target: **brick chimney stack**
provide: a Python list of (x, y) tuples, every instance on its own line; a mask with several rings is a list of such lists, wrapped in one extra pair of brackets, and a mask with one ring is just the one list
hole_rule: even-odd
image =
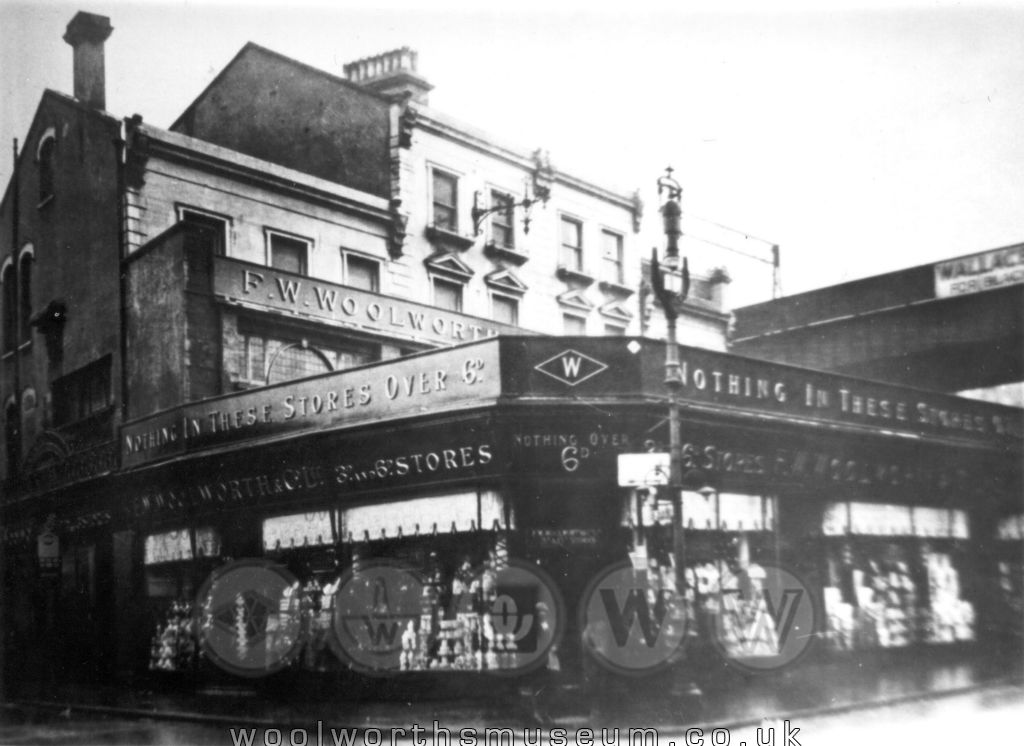
[(113, 30), (108, 17), (79, 11), (69, 23), (63, 38), (73, 49), (74, 97), (89, 106), (98, 109), (106, 109), (105, 94), (104, 43)]
[(417, 73), (417, 52), (407, 47), (402, 48), (358, 60), (344, 65), (344, 75), (351, 81), (361, 86), (392, 98), (400, 99), (410, 94), (414, 102), (426, 105), (428, 101), (428, 93), (433, 87), (428, 81)]

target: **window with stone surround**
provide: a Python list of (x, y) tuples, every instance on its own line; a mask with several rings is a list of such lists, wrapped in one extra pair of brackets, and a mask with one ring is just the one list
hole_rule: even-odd
[(308, 264), (308, 255), (312, 244), (309, 240), (268, 230), (267, 235), (268, 265), (276, 269), (302, 275), (307, 274)]
[(435, 228), (456, 233), (458, 229), (458, 177), (452, 174), (436, 168), (431, 168), (432, 184), (432, 221)]
[(582, 224), (579, 220), (566, 216), (561, 216), (561, 248), (559, 261), (561, 266), (568, 270), (575, 272), (583, 272), (583, 253)]

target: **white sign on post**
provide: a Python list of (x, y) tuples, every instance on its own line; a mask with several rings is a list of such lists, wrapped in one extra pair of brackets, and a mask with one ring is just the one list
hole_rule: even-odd
[(666, 453), (630, 453), (618, 455), (618, 485), (622, 487), (661, 486), (668, 484), (670, 471), (670, 455)]

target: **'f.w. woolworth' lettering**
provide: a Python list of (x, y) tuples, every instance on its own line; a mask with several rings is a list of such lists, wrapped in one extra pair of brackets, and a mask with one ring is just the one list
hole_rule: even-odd
[(514, 328), (487, 320), (330, 283), (322, 280), (285, 274), (266, 267), (256, 267), (233, 259), (218, 258), (215, 265), (214, 280), (216, 294), (229, 301), (314, 317), (319, 321), (325, 321), (341, 325), (362, 327), (371, 332), (402, 336), (444, 344), (454, 344), (490, 338), (502, 333), (515, 332)]

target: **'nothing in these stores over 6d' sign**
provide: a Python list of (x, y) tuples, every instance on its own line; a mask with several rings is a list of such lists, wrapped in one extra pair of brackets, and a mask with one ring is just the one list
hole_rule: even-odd
[(300, 430), (347, 426), (361, 422), (378, 421), (421, 412), (436, 412), (459, 407), (468, 400), (486, 401), (499, 395), (500, 385), (496, 342), (485, 342), (464, 350), (447, 350), (419, 360), (415, 357), (273, 386), (185, 406), (125, 425), (120, 439), (124, 466), (133, 466), (202, 447)]

